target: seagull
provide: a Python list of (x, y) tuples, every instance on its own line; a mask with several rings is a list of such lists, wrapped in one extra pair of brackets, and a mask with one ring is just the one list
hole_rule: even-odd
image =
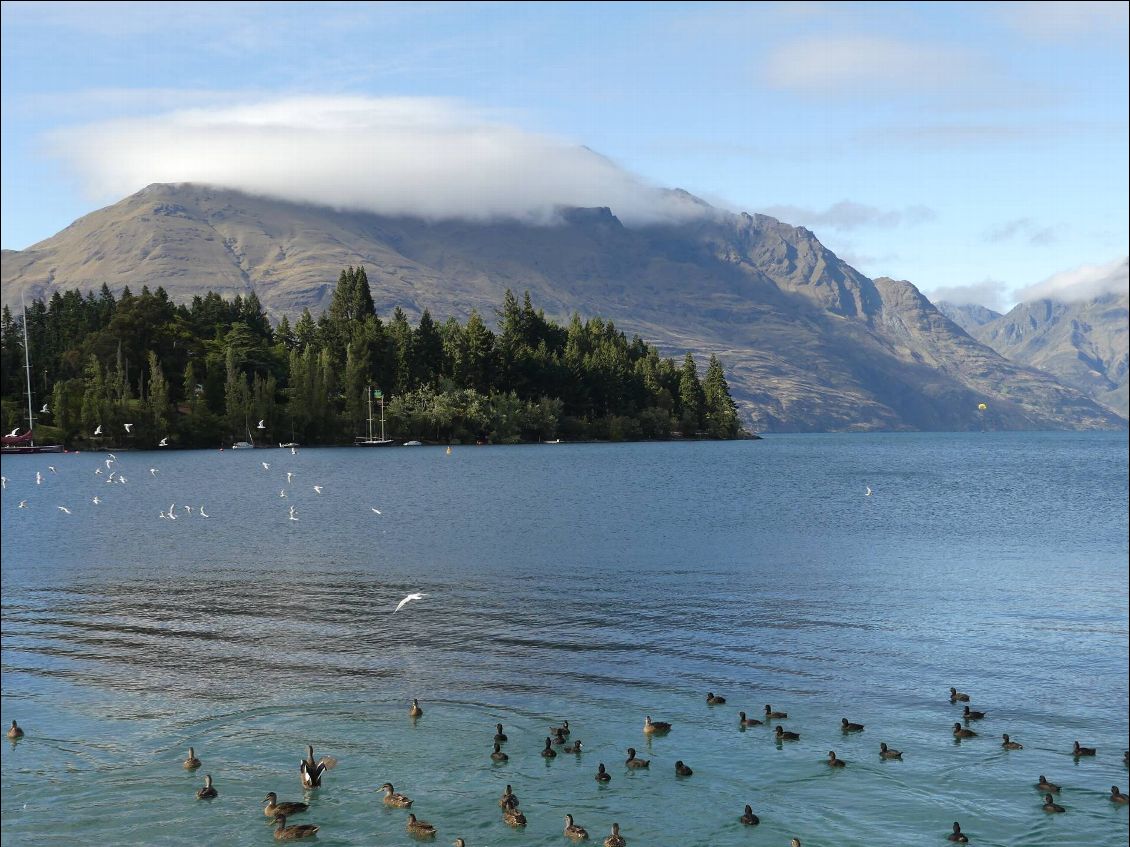
[(153, 477), (156, 477), (160, 470), (154, 467), (149, 469), (149, 471)]
[(92, 498), (92, 502), (95, 506), (101, 503), (100, 497), (96, 496)]
[(0, 486), (4, 489), (6, 489), (7, 483), (7, 477), (5, 476), (0, 476)]
[(116, 457), (117, 456), (112, 453), (108, 453), (107, 455), (110, 460), (115, 461), (116, 461)]
[(293, 474), (292, 472), (286, 472), (287, 479), (287, 483), (291, 485)]
[(58, 509), (66, 514), (70, 515), (72, 513), (71, 512), (67, 507), (63, 506), (57, 506)]
[(105, 461), (105, 465), (108, 470), (114, 462), (114, 459), (108, 457)]
[(127, 480), (124, 476), (119, 474), (118, 479), (118, 483), (122, 484), (126, 484)]
[(114, 480), (114, 478), (117, 474), (117, 472), (113, 471), (112, 470), (107, 480), (108, 483), (112, 483)]
[(279, 493), (279, 497), (282, 498), (286, 498), (287, 494), (285, 489), (281, 489)]
[(184, 508), (187, 514), (191, 515), (192, 511), (192, 507), (188, 505), (185, 505)]
[(54, 474), (57, 474), (57, 469), (53, 466), (48, 466), (50, 471)]
[(291, 447), (291, 454), (296, 456), (297, 452), (295, 447)]
[(203, 507), (199, 507), (198, 512), (199, 510), (199, 516), (204, 518), (208, 518), (209, 517), (205, 512)]
[(36, 473), (36, 484), (41, 486), (42, 482), (42, 475), (38, 470)]
[(25, 499), (19, 502), (18, 507), (19, 509), (27, 508), (27, 503), (29, 502)]
[(94, 432), (94, 436), (98, 436), (102, 434), (102, 426), (99, 424)]
[(318, 485), (314, 485), (313, 487), (314, 491), (318, 494), (322, 493), (323, 486)]
[(294, 506), (289, 507), (289, 520), (296, 521), (300, 520), (296, 517), (295, 511), (296, 511)]
[(8, 434), (9, 438), (15, 437), (18, 433), (20, 428), (18, 427)]
[(48, 404), (45, 403), (41, 409), (40, 410), (40, 414), (49, 413)]
[(269, 470), (270, 465), (266, 462), (261, 462), (261, 464), (264, 470)]
[(131, 432), (131, 429), (133, 425), (132, 423), (125, 423), (124, 425), (125, 431), (126, 429), (127, 434)]
[(175, 521), (177, 519), (175, 514), (174, 513), (170, 507), (170, 510), (167, 516), (170, 520), (174, 520)]
[(165, 438), (162, 438), (158, 445), (158, 447), (164, 447), (168, 446), (168, 437), (163, 437)]
[(256, 428), (261, 430), (266, 429), (265, 423), (265, 419), (259, 421), (259, 422)]
[(159, 518), (164, 519), (168, 518), (167, 517), (166, 513), (162, 510), (159, 514)]
[(869, 486), (865, 486), (866, 490), (866, 492), (865, 496), (872, 496), (872, 491)]
[(424, 593), (413, 593), (408, 595), (398, 603), (394, 613), (398, 611), (411, 601), (422, 599), (428, 595)]
[(374, 507), (371, 507), (371, 511), (377, 515), (381, 515), (383, 513), (382, 512)]
[(96, 475), (100, 475), (103, 473), (102, 468), (96, 468), (94, 472)]

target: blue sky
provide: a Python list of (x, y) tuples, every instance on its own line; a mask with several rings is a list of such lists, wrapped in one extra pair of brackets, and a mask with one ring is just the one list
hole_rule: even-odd
[[(1030, 286), (1108, 268), (1128, 253), (1128, 28), (1126, 3), (895, 4), (272, 4), (3, 3), (2, 69), (2, 246), (19, 250), (53, 234), (76, 218), (157, 180), (230, 179), (247, 188), (348, 206), (379, 195), (401, 212), (427, 200), (465, 214), (468, 201), (490, 214), (543, 202), (605, 202), (626, 217), (639, 216), (650, 186), (680, 187), (730, 209), (765, 212), (814, 230), (827, 245), (869, 275), (909, 279), (929, 294), (1005, 307)], [(470, 138), (481, 156), (463, 158)]]

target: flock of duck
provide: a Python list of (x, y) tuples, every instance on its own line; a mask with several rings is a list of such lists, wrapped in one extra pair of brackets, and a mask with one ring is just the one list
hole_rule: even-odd
[[(277, 793), (271, 790), (264, 798), (263, 814), (275, 822), (274, 838), (280, 842), (312, 838), (320, 829), (313, 824), (288, 824), (288, 818), (308, 811), (309, 803), (294, 801), (279, 802)], [(300, 785), (305, 792), (320, 788), (325, 773), (337, 765), (336, 758), (327, 756), (315, 759), (313, 746), (308, 744), (306, 757), (299, 763)], [(583, 751), (581, 740), (570, 740), (571, 732), (569, 721), (565, 719), (560, 726), (551, 727), (540, 755), (545, 758), (556, 758), (558, 746), (565, 753), (579, 755)], [(527, 819), (511, 786), (507, 784), (498, 802), (504, 823), (515, 828), (526, 827)], [(1066, 808), (1054, 801), (1063, 789), (1041, 774), (1034, 787), (1044, 794), (1043, 812), (1054, 814), (1067, 812)], [(955, 721), (952, 734), (957, 741), (979, 736), (968, 724), (986, 718), (986, 713), (964, 705), (961, 721)], [(739, 731), (788, 719), (788, 714), (766, 704), (762, 719), (748, 717), (746, 711), (739, 712), (738, 725)], [(383, 792), (383, 804), (391, 808), (411, 810), (414, 801), (387, 781), (376, 790)], [(405, 827), (407, 834), (422, 840), (433, 840), (438, 828), (408, 812)], [(508, 740), (502, 723), (496, 723), (490, 760), (496, 763), (505, 763), (510, 758), (501, 748)], [(589, 840), (589, 832), (577, 823), (571, 814), (565, 814), (563, 835), (574, 841)], [(665, 736), (673, 729), (671, 723), (652, 720), (650, 715), (644, 718), (643, 731), (646, 736)], [(196, 791), (197, 800), (212, 800), (219, 796), (211, 774), (206, 774), (203, 786)], [(630, 770), (650, 768), (650, 760), (639, 758), (635, 748), (629, 746), (624, 764)], [(604, 847), (625, 847), (627, 841), (615, 821), (603, 843)], [(778, 722), (772, 730), (777, 743), (800, 740), (799, 732), (788, 731)], [(757, 826), (761, 820), (748, 803), (737, 821), (746, 826)], [(902, 760), (903, 753), (882, 742), (877, 755), (884, 760)], [(951, 842), (968, 843), (969, 838), (956, 820), (946, 839)], [(1082, 746), (1075, 740), (1071, 753), (1076, 760), (1097, 755), (1096, 749)], [(191, 746), (182, 765), (185, 770), (195, 771), (203, 765)], [(841, 718), (840, 731), (845, 735), (864, 731), (865, 725), (851, 721)], [(1113, 785), (1108, 799), (1114, 804), (1129, 804), (1130, 798)], [(679, 759), (674, 768), (677, 779), (693, 776), (693, 770)], [(834, 768), (844, 768), (849, 764), (829, 750), (825, 765)], [(13, 719), (6, 735), (13, 743), (24, 736), (24, 732)], [(602, 761), (593, 778), (605, 784), (613, 779)], [(1006, 750), (1022, 750), (1023, 746), (1006, 733), (1000, 746)], [(950, 703), (969, 703), (970, 696), (951, 687)], [(705, 701), (711, 706), (726, 704), (725, 697), (709, 692)], [(424, 711), (414, 698), (408, 713), (414, 719), (421, 717)], [(457, 847), (467, 847), (464, 838), (458, 838), (452, 843)], [(802, 847), (800, 839), (792, 838), (789, 847)], [(1123, 763), (1130, 766), (1130, 751), (1124, 751)]]

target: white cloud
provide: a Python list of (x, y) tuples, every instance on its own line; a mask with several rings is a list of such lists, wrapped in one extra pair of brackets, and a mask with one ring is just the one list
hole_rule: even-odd
[(812, 94), (853, 93), (867, 96), (879, 92), (943, 90), (965, 81), (978, 62), (966, 52), (941, 46), (872, 36), (841, 35), (806, 37), (785, 43), (771, 53), (764, 68), (767, 81), (775, 87)]
[(917, 205), (898, 210), (886, 210), (844, 199), (821, 211), (809, 208), (789, 205), (770, 206), (762, 211), (766, 214), (793, 225), (803, 225), (811, 229), (829, 229), (839, 231), (853, 231), (864, 227), (891, 228), (903, 225), (914, 225), (933, 220), (937, 214), (928, 207)]
[(1009, 302), (1006, 296), (1007, 285), (1001, 281), (990, 279), (961, 285), (939, 287), (925, 293), (929, 300), (934, 303), (945, 302), (960, 306), (973, 304), (983, 306), (994, 311), (1004, 313)]
[(388, 214), (440, 218), (489, 219), (503, 216), (550, 223), (560, 206), (608, 206), (628, 224), (701, 216), (705, 209), (693, 199), (656, 188), (585, 147), (500, 122), (495, 116), (445, 99), (304, 96), (183, 110), (146, 118), (128, 118), (59, 130), (52, 138), (52, 150), (72, 167), (96, 196), (116, 198), (156, 182), (211, 184), (294, 201)]
[(1049, 299), (1061, 302), (1074, 302), (1090, 300), (1104, 294), (1113, 293), (1127, 294), (1130, 287), (1130, 258), (1122, 258), (1103, 264), (1082, 266), (1058, 273), (1039, 283), (1018, 290), (1013, 294), (1017, 302), (1028, 302), (1041, 299)]
[(1120, 41), (1125, 50), (1129, 6), (1126, 2), (1085, 2), (1081, 0), (1041, 0), (1037, 2), (1013, 2), (1001, 4), (997, 7), (1006, 20), (1016, 29), (1028, 35), (1045, 40), (1062, 41), (1097, 35)]
[(1058, 239), (1057, 227), (1049, 226), (1042, 226), (1031, 218), (1025, 217), (1008, 221), (985, 232), (985, 240), (991, 243), (998, 243), (1018, 238), (1026, 239), (1029, 244), (1036, 246), (1050, 244)]

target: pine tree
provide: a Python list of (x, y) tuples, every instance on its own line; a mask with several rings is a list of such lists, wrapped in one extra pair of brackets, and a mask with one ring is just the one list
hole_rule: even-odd
[(680, 372), (679, 391), (679, 402), (680, 418), (684, 435), (693, 436), (702, 428), (703, 408), (704, 404), (703, 389), (698, 377), (696, 365), (692, 354), (687, 352)]
[(739, 433), (740, 428), (737, 407), (731, 396), (722, 366), (716, 356), (712, 353), (703, 385), (705, 408), (705, 416), (708, 433), (715, 438), (735, 438)]

